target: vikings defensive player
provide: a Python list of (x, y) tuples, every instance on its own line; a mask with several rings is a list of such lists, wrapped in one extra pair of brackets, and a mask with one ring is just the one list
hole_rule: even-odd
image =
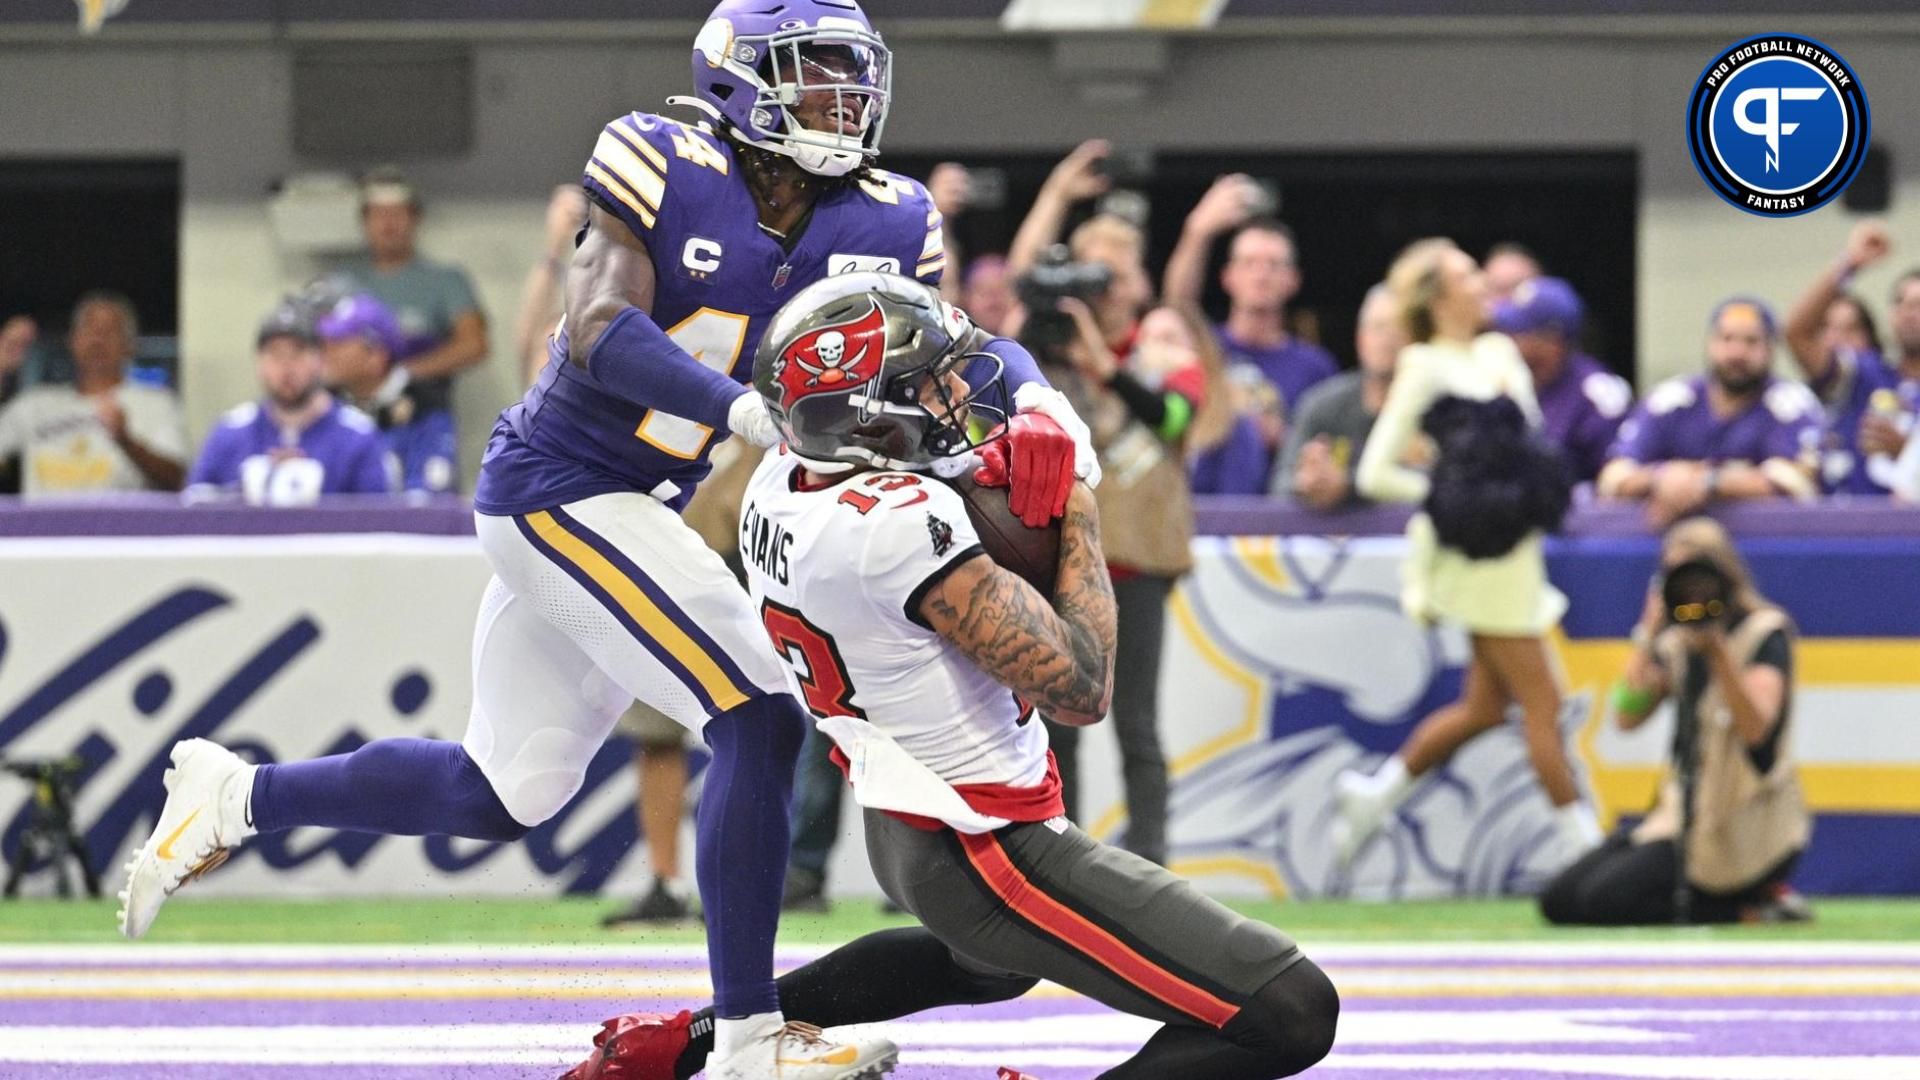
[[(638, 698), (701, 733), (715, 753), (698, 816), (697, 864), (719, 1020), (709, 1076), (842, 1080), (882, 1076), (895, 1056), (885, 1039), (835, 1047), (809, 1028), (785, 1025), (771, 971), (786, 853), (793, 762), (807, 722), (750, 604), (722, 563), (676, 515), (708, 470), (707, 450), (731, 430), (764, 447), (779, 437), (760, 395), (742, 386), (766, 321), (797, 290), (834, 272), (889, 269), (935, 283), (944, 269), (940, 216), (919, 183), (872, 169), (889, 101), (889, 52), (853, 0), (725, 0), (693, 45), (694, 98), (673, 99), (705, 115), (698, 125), (635, 112), (604, 127), (582, 178), (592, 204), (568, 272), (566, 309), (540, 382), (498, 421), (476, 489), (476, 532), (496, 574), (477, 615), (472, 716), (463, 742), (385, 739), (346, 755), (287, 765), (248, 766), (215, 744), (193, 739), (174, 748), (168, 800), (153, 835), (132, 862), (121, 927), (131, 937), (145, 932), (165, 898), (255, 832), (305, 826), (509, 840), (553, 816), (579, 788), (588, 764), (627, 702)], [(1014, 507), (1036, 525), (1062, 513), (1075, 478), (1093, 472), (1092, 450), (1062, 397), (1044, 386), (1024, 349), (1001, 339), (985, 347), (991, 363), (1005, 366)]]

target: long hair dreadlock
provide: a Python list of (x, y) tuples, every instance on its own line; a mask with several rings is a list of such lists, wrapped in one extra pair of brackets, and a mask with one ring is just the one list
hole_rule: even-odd
[(806, 171), (788, 156), (751, 145), (744, 140), (733, 125), (722, 120), (715, 123), (716, 133), (731, 142), (757, 194), (773, 190), (783, 178), (791, 178), (797, 188), (815, 191), (824, 196), (851, 186), (875, 180), (870, 166), (864, 162), (847, 173), (837, 177), (820, 176)]

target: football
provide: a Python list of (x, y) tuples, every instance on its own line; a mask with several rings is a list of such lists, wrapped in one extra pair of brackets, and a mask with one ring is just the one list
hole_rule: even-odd
[(985, 551), (994, 562), (1024, 578), (1045, 596), (1051, 599), (1057, 576), (1061, 532), (1058, 520), (1041, 529), (1028, 528), (1009, 508), (1007, 489), (979, 486), (968, 474), (951, 482), (967, 506), (968, 513)]

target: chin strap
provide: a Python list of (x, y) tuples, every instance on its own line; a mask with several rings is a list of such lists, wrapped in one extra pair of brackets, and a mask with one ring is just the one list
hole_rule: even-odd
[(825, 474), (845, 473), (864, 466), (893, 471), (916, 472), (929, 472), (944, 480), (951, 480), (967, 474), (981, 465), (981, 457), (973, 450), (923, 463), (901, 461), (854, 448), (846, 448), (842, 451), (857, 460), (830, 460), (811, 457), (794, 451), (794, 456), (810, 471)]
[(826, 474), (836, 474), (850, 471), (858, 467), (857, 463), (848, 461), (820, 459), (801, 454), (795, 451), (795, 457), (810, 471)]
[(950, 457), (935, 459), (930, 465), (930, 469), (935, 475), (944, 480), (952, 480), (968, 474), (979, 467), (983, 462), (977, 451), (969, 450)]

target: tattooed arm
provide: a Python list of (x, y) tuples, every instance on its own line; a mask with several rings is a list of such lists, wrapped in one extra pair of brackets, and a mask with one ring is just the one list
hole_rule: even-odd
[(1090, 489), (1076, 483), (1062, 524), (1059, 573), (1051, 603), (1023, 579), (980, 555), (956, 569), (925, 597), (919, 610), (926, 624), (953, 644), (989, 674), (1058, 723), (1080, 726), (1099, 722), (1110, 704), (1116, 633), (1115, 604), (1099, 536), (1098, 516)]

